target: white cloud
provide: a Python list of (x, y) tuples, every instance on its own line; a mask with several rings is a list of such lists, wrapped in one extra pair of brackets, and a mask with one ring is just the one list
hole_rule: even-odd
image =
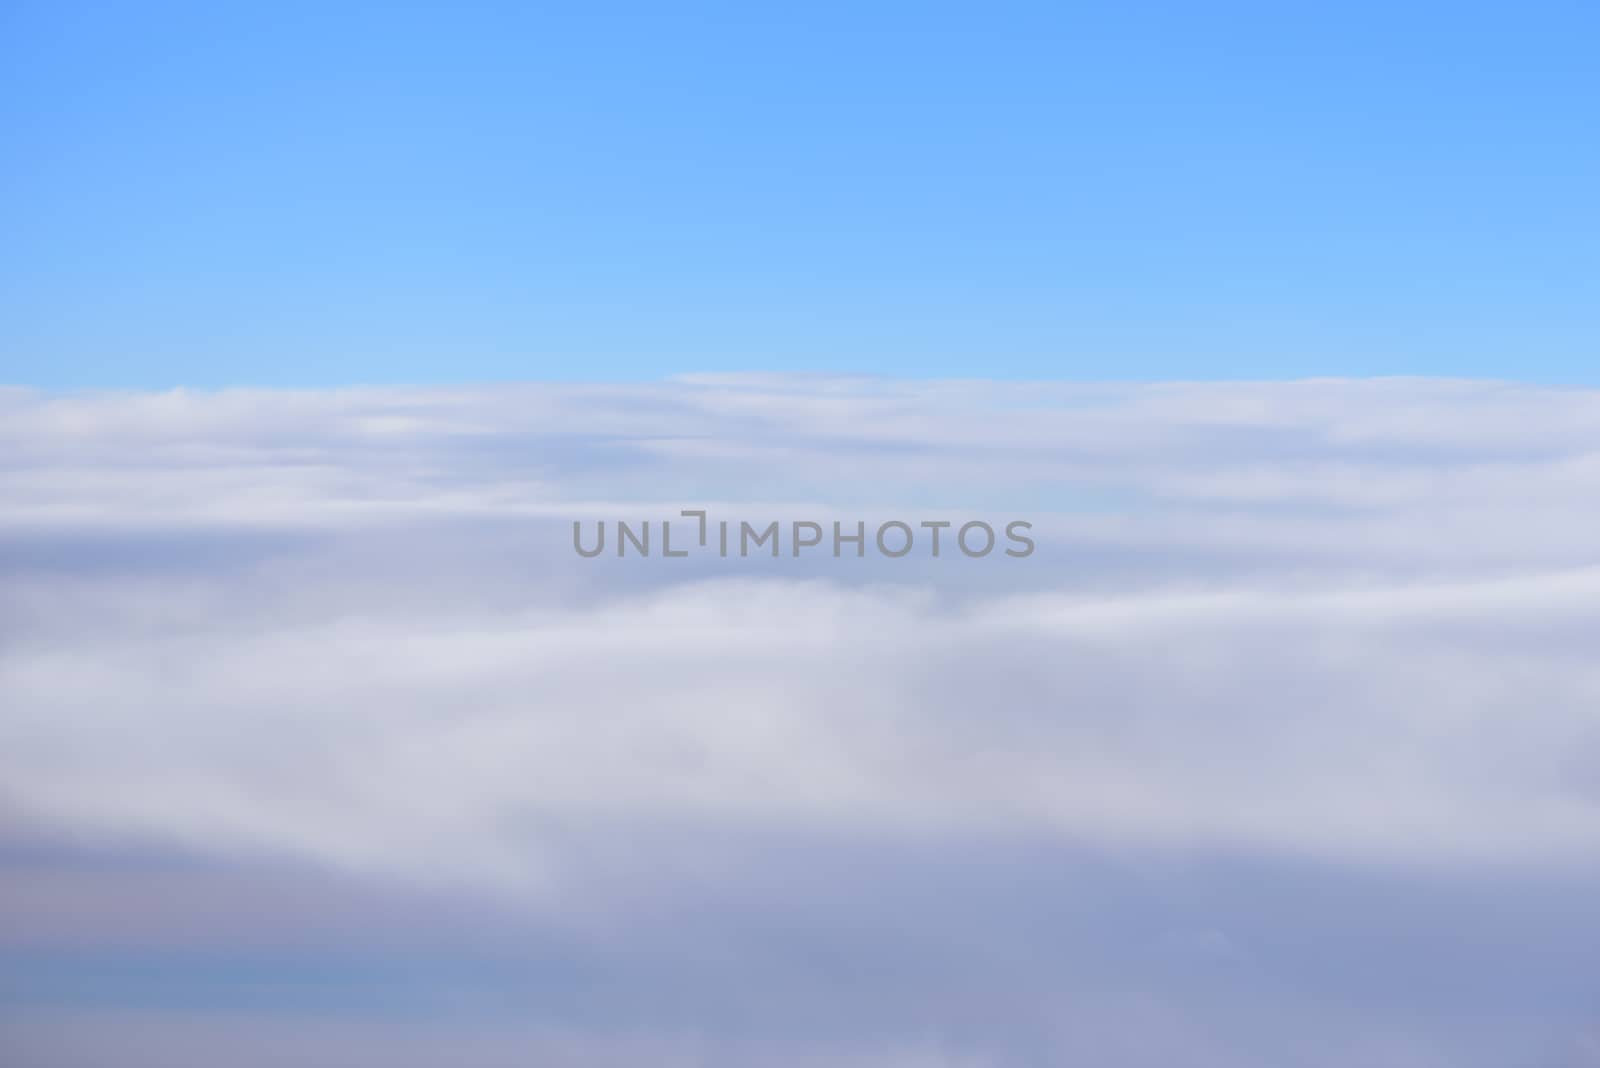
[[(1074, 386), (755, 377), (687, 380), (648, 386), (0, 396), (0, 778), (7, 802), (34, 827), (181, 847), (230, 862), (276, 858), (398, 883), (523, 896), (567, 917), (622, 894), (606, 852), (619, 835), (965, 844), (1023, 839), (1075, 849), (1251, 857), (1407, 878), (1588, 880), (1600, 849), (1600, 570), (1600, 394), (1489, 383), (1419, 381)], [(672, 515), (698, 504), (730, 518), (1032, 518), (1040, 548), (1029, 560), (588, 561), (571, 552), (570, 520)], [(1368, 1063), (1433, 1064), (1435, 1047), (1373, 1030)], [(1207, 1064), (1257, 1063), (1221, 1050)]]

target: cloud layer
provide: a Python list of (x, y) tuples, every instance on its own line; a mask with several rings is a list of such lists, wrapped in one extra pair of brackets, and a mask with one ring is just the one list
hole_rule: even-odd
[[(224, 1041), (298, 1045), (307, 1063), (429, 1063), (430, 1042), (459, 1051), (458, 1063), (624, 1063), (1578, 1065), (1597, 1063), (1599, 947), (1581, 904), (1600, 884), (1600, 507), (1600, 393), (1489, 383), (1412, 380), (1114, 386), (720, 377), (638, 386), (0, 396), (0, 794), (11, 826), (3, 1010), (33, 1064), (99, 1064), (111, 1053), (66, 1042), (66, 1020), (108, 1012), (162, 1064)], [(733, 519), (1030, 519), (1039, 548), (1029, 559), (579, 559), (570, 523), (675, 517), (685, 507)], [(264, 922), (288, 942), (272, 995), (258, 992)], [(307, 977), (352, 959), (389, 964), (333, 976), (327, 1005), (307, 1000)], [(168, 969), (164, 999), (128, 978), (129, 959)], [(443, 936), (418, 933), (426, 915), (467, 916)], [(156, 886), (203, 904), (174, 917)]]

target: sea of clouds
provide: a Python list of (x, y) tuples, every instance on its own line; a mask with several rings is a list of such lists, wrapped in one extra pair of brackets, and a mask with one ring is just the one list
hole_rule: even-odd
[[(743, 1065), (1578, 1068), (1600, 1063), (1600, 391), (1442, 380), (1092, 385), (704, 375), (646, 385), (55, 394), (0, 389), (0, 1049), (37, 1068), (168, 1065)], [(690, 507), (730, 520), (1031, 520), (1031, 557), (579, 558), (571, 523), (671, 518)]]

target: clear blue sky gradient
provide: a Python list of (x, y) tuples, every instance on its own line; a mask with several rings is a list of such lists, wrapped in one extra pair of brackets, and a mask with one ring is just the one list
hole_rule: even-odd
[(652, 378), (679, 372), (734, 369), (1090, 379), (1217, 378), (1416, 373), (1596, 382), (1600, 362), (1600, 4), (963, 4), (637, 5), (11, 3), (0, 8), (0, 381), (58, 387)]

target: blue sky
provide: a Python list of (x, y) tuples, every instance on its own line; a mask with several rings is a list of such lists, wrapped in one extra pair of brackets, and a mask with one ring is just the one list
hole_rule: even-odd
[(0, 381), (54, 387), (628, 379), (728, 369), (856, 371), (898, 375), (1145, 379), (1430, 373), (1592, 383), (1600, 344), (1600, 142), (1593, 134), (1599, 18), (1593, 5), (1074, 5), (804, 5), (783, 13), (736, 5), (225, 5), (7, 3), (0, 22)]

